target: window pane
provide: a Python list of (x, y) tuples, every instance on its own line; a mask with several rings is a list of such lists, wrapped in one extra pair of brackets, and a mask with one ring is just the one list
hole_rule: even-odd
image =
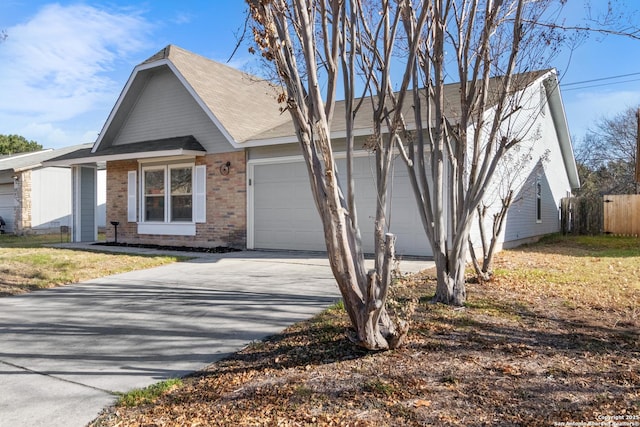
[(165, 186), (164, 181), (164, 170), (160, 169), (161, 170), (144, 170), (145, 208), (144, 221), (159, 221), (163, 222), (165, 220), (164, 215), (165, 194), (164, 191)]
[(171, 221), (179, 222), (183, 221), (190, 222), (192, 221), (192, 195), (175, 195), (171, 197)]
[(164, 221), (164, 196), (145, 196), (145, 221)]
[(540, 183), (536, 183), (536, 220), (541, 222), (542, 218), (542, 187)]
[(152, 194), (157, 195), (164, 195), (164, 170), (149, 170), (144, 172), (144, 178), (145, 194), (150, 195)]
[(171, 190), (171, 221), (180, 222), (184, 221), (188, 222), (192, 222), (192, 167), (186, 168), (174, 168), (170, 169)]
[(171, 194), (174, 195), (180, 194), (184, 195), (192, 193), (192, 168), (178, 168), (170, 170), (171, 180)]

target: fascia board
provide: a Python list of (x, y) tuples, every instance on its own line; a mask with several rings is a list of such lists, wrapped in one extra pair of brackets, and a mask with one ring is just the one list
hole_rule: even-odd
[(555, 126), (566, 170), (572, 189), (581, 187), (577, 168), (564, 107), (560, 92), (559, 82), (554, 71), (550, 73), (544, 76), (544, 84), (549, 102), (549, 107)]
[(109, 161), (128, 160), (134, 160), (169, 157), (184, 156), (203, 156), (207, 154), (202, 151), (187, 150), (181, 149), (177, 149), (175, 150), (170, 150), (146, 152), (103, 155), (102, 156), (98, 155), (80, 158), (46, 162), (45, 161), (45, 166), (71, 166), (85, 164), (89, 164)]

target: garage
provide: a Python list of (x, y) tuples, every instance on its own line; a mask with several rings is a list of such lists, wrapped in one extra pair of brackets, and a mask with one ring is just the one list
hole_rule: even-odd
[(13, 182), (8, 184), (0, 184), (0, 215), (6, 223), (5, 230), (7, 232), (12, 232), (13, 228), (16, 202)]
[[(255, 249), (274, 249), (320, 251), (326, 251), (321, 224), (310, 190), (306, 166), (301, 157), (293, 157), (270, 160), (250, 161), (248, 165), (249, 191), (249, 226), (248, 247)], [(403, 162), (398, 159), (395, 164), (393, 176), (393, 184), (389, 196), (392, 202), (392, 211), (390, 219), (390, 231), (397, 236), (396, 245), (396, 255), (428, 256), (432, 255), (429, 245), (417, 212), (409, 180)], [(373, 156), (365, 155), (354, 159), (354, 173), (358, 214), (365, 252), (374, 253), (373, 232), (376, 202), (374, 160)], [(344, 159), (337, 160), (339, 170), (344, 174), (346, 163)]]

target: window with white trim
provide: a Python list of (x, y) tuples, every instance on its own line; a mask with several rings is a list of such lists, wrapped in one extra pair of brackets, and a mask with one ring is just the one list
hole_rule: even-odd
[(142, 217), (142, 222), (193, 222), (193, 165), (167, 165), (165, 166), (151, 166), (142, 168), (142, 190), (144, 211)]
[[(195, 235), (195, 223), (201, 223), (206, 222), (206, 165), (181, 164), (149, 165), (142, 165), (139, 172), (139, 181), (137, 171), (128, 171), (128, 221), (133, 222), (138, 221), (138, 232), (144, 234)], [(140, 199), (136, 198), (137, 189), (140, 189)]]

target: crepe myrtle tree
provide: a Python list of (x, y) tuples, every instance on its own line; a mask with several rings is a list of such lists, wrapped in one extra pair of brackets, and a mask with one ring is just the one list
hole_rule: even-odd
[(505, 156), (494, 177), (490, 189), (476, 209), (476, 219), (478, 234), (475, 239), (471, 235), (468, 240), (470, 258), (478, 281), (483, 282), (491, 281), (493, 274), (493, 263), (495, 255), (499, 249), (499, 243), (507, 217), (508, 212), (512, 205), (519, 203), (537, 196), (539, 177), (543, 175), (545, 166), (549, 161), (550, 150), (546, 149), (542, 154), (535, 151), (535, 138), (530, 145), (517, 146)]
[[(413, 121), (398, 113), (389, 123), (390, 129), (404, 129), (397, 134), (401, 141), (399, 153), (405, 161), (425, 233), (433, 251), (437, 274), (437, 286), (433, 301), (462, 306), (466, 299), (465, 277), (470, 231), (474, 218), (487, 194), (497, 170), (504, 168), (519, 169), (508, 161), (519, 156), (509, 156), (526, 139), (527, 131), (520, 121), (530, 113), (524, 109), (540, 92), (525, 90), (527, 86), (543, 74), (529, 71), (545, 67), (567, 39), (565, 28), (555, 24), (557, 9), (549, 7), (560, 3), (549, 0), (461, 0), (402, 1), (401, 16), (405, 56), (403, 82), (390, 100), (406, 99), (412, 106)], [(460, 82), (456, 92), (447, 91), (447, 83), (452, 80)], [(396, 113), (407, 106), (398, 101), (392, 108)], [(510, 203), (507, 191), (504, 202)], [(382, 82), (390, 88), (392, 82)]]
[[(515, 119), (525, 117), (524, 107), (538, 97), (538, 92), (525, 91), (526, 87), (543, 74), (531, 71), (548, 69), (553, 58), (564, 49), (574, 49), (591, 34), (622, 36), (638, 39), (640, 35), (634, 13), (610, 2), (602, 13), (588, 6), (586, 16), (568, 23), (560, 18), (565, 0), (397, 0), (390, 1), (364, 2), (369, 10), (368, 18), (390, 16), (394, 23), (398, 18), (404, 31), (388, 33), (375, 31), (360, 32), (372, 60), (363, 60), (365, 70), (375, 68), (388, 79), (371, 80), (372, 93), (384, 93), (384, 114), (373, 120), (384, 120), (389, 135), (398, 138), (395, 148), (408, 166), (409, 177), (425, 232), (433, 251), (437, 274), (437, 286), (434, 301), (461, 306), (466, 300), (465, 273), (471, 224), (486, 195), (497, 170), (504, 168), (517, 171), (520, 166), (507, 161), (519, 157), (508, 155), (527, 140), (527, 128)], [(447, 82), (460, 81), (457, 92), (447, 91)], [(508, 206), (510, 202), (507, 192), (503, 201)], [(394, 48), (396, 61), (389, 62)], [(387, 37), (395, 38), (396, 44), (387, 42)], [(389, 66), (395, 67), (394, 73), (386, 71)]]
[[(352, 173), (354, 146), (354, 120), (370, 88), (368, 82), (376, 71), (371, 69), (364, 76), (357, 71), (356, 62), (362, 53), (359, 38), (363, 11), (358, 0), (247, 0), (250, 10), (256, 49), (275, 68), (284, 91), (279, 100), (282, 106), (291, 116), (307, 168), (313, 197), (321, 219), (331, 268), (343, 298), (345, 307), (355, 331), (354, 341), (366, 349), (378, 350), (396, 347), (400, 344), (408, 329), (407, 324), (390, 316), (386, 306), (394, 254), (394, 236), (385, 232), (387, 210), (386, 197), (392, 140), (376, 131), (369, 142), (370, 148), (376, 152), (376, 184), (378, 203), (375, 215), (375, 269), (366, 271), (355, 199), (356, 190)], [(344, 121), (346, 126), (346, 176), (339, 177), (332, 144), (331, 132), (338, 86), (345, 97)], [(383, 20), (387, 32), (391, 32), (390, 26), (399, 24)], [(357, 87), (361, 88), (361, 96), (356, 96)]]

